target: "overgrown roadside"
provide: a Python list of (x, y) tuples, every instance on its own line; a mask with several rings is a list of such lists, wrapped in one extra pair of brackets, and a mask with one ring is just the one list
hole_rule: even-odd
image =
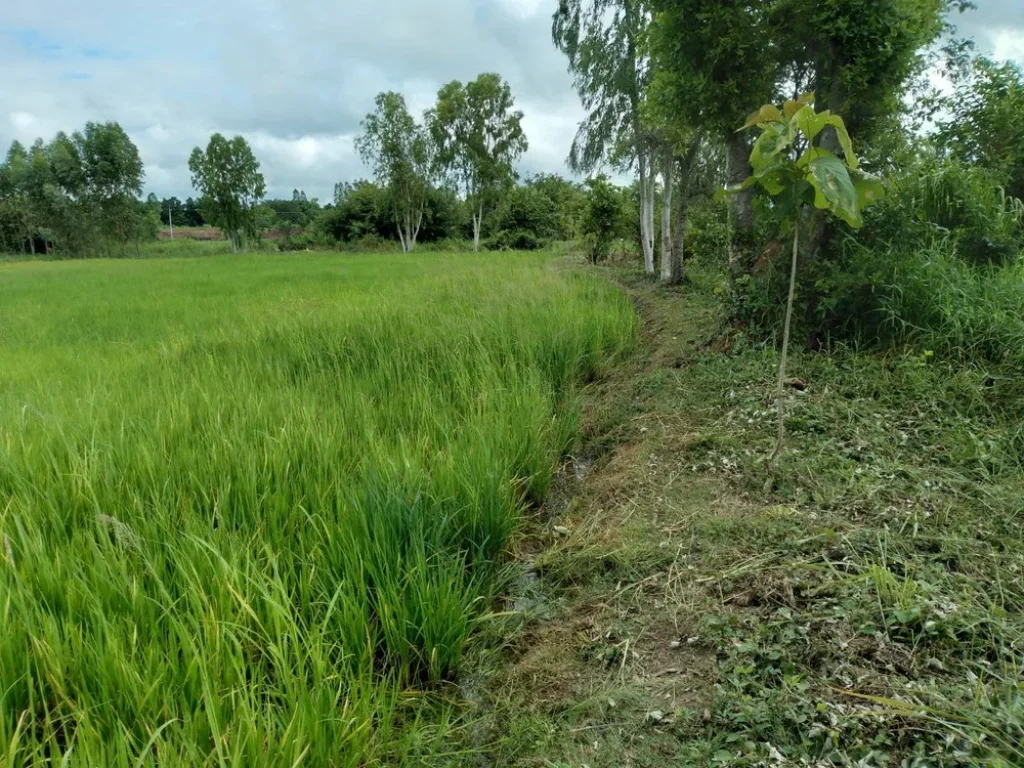
[(1014, 396), (1016, 383), (968, 366), (938, 363), (931, 354), (878, 356), (847, 350), (796, 355), (788, 443), (777, 486), (766, 494), (764, 461), (772, 445), (774, 350), (732, 338), (706, 346), (721, 322), (714, 278), (694, 269), (692, 283), (678, 290), (657, 286), (638, 275), (614, 272), (644, 316), (643, 352), (592, 386), (583, 414), (581, 447), (519, 548), (521, 576), (510, 617), (494, 622), (504, 647), (482, 692), (473, 691), (482, 725), (473, 731), (480, 764), (511, 766), (815, 765), (906, 766), (1014, 765), (1024, 763), (1024, 695), (1020, 674), (1024, 657), (1024, 545), (1020, 529), (1024, 492), (1019, 460), (1006, 453), (1021, 425), (1001, 416), (1000, 399)]

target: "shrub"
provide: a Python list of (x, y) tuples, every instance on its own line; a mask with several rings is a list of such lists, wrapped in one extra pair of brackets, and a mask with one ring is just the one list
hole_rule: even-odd
[(697, 261), (704, 265), (725, 268), (730, 245), (730, 231), (727, 207), (723, 201), (715, 200), (704, 200), (690, 206), (687, 213), (685, 244), (689, 258)]
[[(492, 216), (493, 228), (491, 238), (521, 238), (524, 243), (537, 243), (555, 238), (559, 232), (557, 207), (551, 198), (535, 187), (514, 187), (504, 198)], [(524, 247), (519, 249), (529, 250), (534, 248)]]
[(612, 242), (622, 228), (623, 214), (623, 199), (621, 194), (609, 181), (606, 176), (601, 175), (587, 180), (587, 202), (583, 218), (582, 228), (586, 250), (591, 261), (595, 263), (608, 257)]
[(332, 245), (329, 240), (322, 232), (312, 231), (293, 234), (289, 231), (285, 232), (276, 242), (276, 249), (280, 252), (287, 252), (329, 249)]
[(537, 236), (534, 232), (527, 230), (502, 230), (484, 242), (484, 247), (488, 250), (502, 251), (507, 250), (519, 250), (523, 251), (538, 250), (545, 247), (546, 241)]

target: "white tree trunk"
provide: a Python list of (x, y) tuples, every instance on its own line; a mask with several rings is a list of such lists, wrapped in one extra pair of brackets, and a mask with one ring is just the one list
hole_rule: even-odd
[(412, 229), (410, 240), (410, 253), (414, 250), (422, 224), (424, 213), (425, 203), (423, 203), (417, 212), (415, 225)]
[(654, 204), (650, 181), (653, 176), (652, 170), (648, 166), (648, 160), (645, 150), (641, 149), (639, 154), (641, 236), (645, 273), (655, 274), (654, 252), (653, 211)]
[(474, 252), (479, 252), (482, 224), (483, 206), (481, 202), (477, 210), (472, 213), (474, 237)]
[(676, 278), (677, 264), (673, 250), (671, 217), (674, 180), (672, 171), (674, 159), (671, 153), (666, 151), (662, 173), (663, 183), (663, 202), (661, 220), (662, 227), (661, 280), (667, 282), (674, 282)]
[(405, 235), (405, 229), (403, 224), (400, 220), (396, 222), (402, 251), (404, 253), (408, 252), (406, 236)]

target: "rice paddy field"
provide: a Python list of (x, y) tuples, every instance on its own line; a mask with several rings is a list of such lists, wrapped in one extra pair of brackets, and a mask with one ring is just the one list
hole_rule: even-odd
[(443, 756), (446, 742), (444, 698), (479, 625), (498, 609), (501, 559), (526, 509), (543, 498), (561, 455), (574, 445), (580, 385), (633, 346), (638, 324), (626, 298), (600, 277), (577, 274), (542, 255), (301, 255), (0, 264), (0, 766), (354, 766), (418, 764), (424, 752)]

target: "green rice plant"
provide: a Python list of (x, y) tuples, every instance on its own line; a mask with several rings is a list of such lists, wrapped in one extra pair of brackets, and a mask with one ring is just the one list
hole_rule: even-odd
[(632, 346), (638, 323), (626, 298), (599, 278), (566, 272), (544, 255), (258, 255), (137, 261), (13, 262), (0, 265), (0, 638), (0, 765), (419, 765), (459, 725), (441, 684), (457, 677), (464, 652), (497, 596), (501, 560), (526, 506), (543, 499), (559, 458), (573, 443), (579, 413), (578, 386)]

